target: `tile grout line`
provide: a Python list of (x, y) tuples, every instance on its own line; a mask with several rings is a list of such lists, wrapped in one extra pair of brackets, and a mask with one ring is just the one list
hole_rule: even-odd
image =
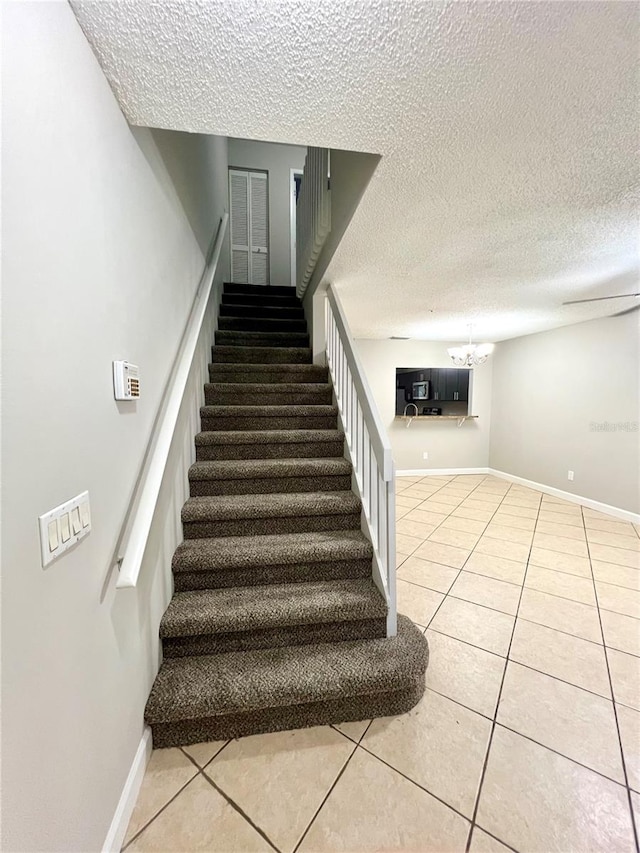
[(216, 750), (214, 754), (204, 765), (200, 766), (190, 754), (186, 750), (183, 746), (178, 747), (189, 760), (197, 767), (199, 771), (204, 771), (206, 767), (208, 767), (214, 759), (218, 757), (223, 750), (228, 746), (232, 739), (228, 739), (219, 749)]
[[(509, 657), (516, 628), (518, 615), (525, 586), (526, 578), (529, 562), (529, 558), (527, 558), (523, 580), (521, 588), (510, 638), (504, 668), (496, 701), (493, 720), (478, 786), (474, 808), (472, 816), (472, 823), (467, 842), (465, 853), (469, 853), (469, 851), (474, 827), (475, 828), (482, 790), (483, 785), (485, 778), (490, 754), (497, 723), (497, 719), (501, 698), (509, 662)], [(534, 530), (534, 538), (538, 519), (540, 508), (538, 508)], [(529, 557), (533, 546), (533, 542), (529, 551)], [(542, 504), (542, 498), (539, 503)]]
[[(521, 732), (502, 722), (495, 721), (496, 726), (511, 732), (519, 737), (537, 745), (543, 749), (553, 753), (576, 765), (581, 767), (626, 790), (626, 784), (617, 780), (594, 768), (562, 752), (555, 748), (543, 743), (528, 735)], [(487, 715), (433, 688), (428, 687), (427, 690), (440, 696), (476, 715), (481, 717), (489, 722), (493, 722), (494, 718)], [(433, 796), (437, 796), (426, 787), (423, 789)], [(591, 694), (602, 699), (607, 699), (597, 694)], [(540, 673), (543, 675), (549, 675), (546, 673)]]
[[(480, 790), (483, 778), (486, 770), (486, 766), (488, 759), (491, 743), (493, 737), (493, 733), (495, 729), (495, 716), (497, 713), (500, 695), (502, 690), (502, 686), (504, 682), (508, 660), (508, 651), (507, 654), (507, 658), (505, 658), (505, 666), (503, 672), (500, 689), (496, 703), (496, 706), (494, 714), (494, 719), (492, 722), (492, 727), (485, 757), (479, 786), (476, 801), (471, 820), (460, 812), (459, 813), (456, 809), (452, 809), (462, 816), (466, 820), (470, 822), (466, 847), (465, 849), (467, 853), (469, 849), (475, 824), (475, 820), (480, 794)], [(495, 509), (486, 523), (485, 528), (489, 525), (495, 516), (507, 495), (511, 490), (511, 486), (503, 495), (499, 503), (497, 504)], [(442, 600), (434, 612), (429, 620), (428, 624), (425, 628), (424, 634), (429, 628), (429, 626), (435, 618), (439, 609), (447, 598), (450, 593), (446, 593), (443, 597)], [(459, 577), (464, 568), (464, 566), (472, 554), (474, 549), (471, 549), (469, 554), (460, 568), (457, 575), (450, 588), (451, 589)], [(514, 617), (514, 621), (511, 634), (511, 639), (509, 645), (509, 649), (510, 651), (511, 642), (515, 628), (517, 617), (517, 611)], [(448, 808), (453, 808), (450, 804), (446, 803), (438, 797), (434, 797), (445, 804)], [(520, 599), (524, 588), (524, 577), (523, 582), (520, 593)], [(433, 794), (425, 788), (422, 789), (428, 792), (432, 796), (436, 796)], [(451, 513), (448, 514), (445, 519), (450, 517)], [(450, 697), (444, 697), (451, 701), (455, 701), (448, 698)], [(533, 546), (531, 544), (529, 554)], [(526, 567), (525, 569), (525, 578), (526, 576)], [(399, 772), (395, 768), (391, 768)], [(361, 748), (366, 749), (366, 746)], [(480, 483), (476, 488), (482, 484)], [(419, 788), (423, 786), (418, 785)], [(511, 615), (510, 613), (505, 615)], [(460, 702), (455, 704), (461, 704)], [(465, 600), (463, 599), (457, 599), (460, 600)], [(495, 611), (498, 612), (503, 612), (501, 611)], [(417, 785), (418, 783), (413, 782)], [(491, 609), (490, 607), (486, 609)], [(426, 689), (431, 689), (430, 687)], [(466, 707), (465, 705), (461, 707)], [(404, 778), (409, 778), (408, 776)], [(475, 489), (471, 492), (475, 491)], [(534, 529), (535, 531), (535, 524)], [(518, 608), (519, 610), (519, 603)], [(538, 511), (539, 514), (539, 508)], [(536, 518), (537, 521), (537, 515)], [(454, 598), (456, 597), (452, 596)]]
[[(426, 620), (428, 624), (424, 627), (423, 635), (425, 633), (428, 628), (428, 626), (433, 620), (437, 614), (440, 608), (446, 599), (448, 594), (449, 593), (443, 595), (442, 599), (439, 603), (434, 612), (433, 612), (428, 620)], [(452, 585), (456, 582), (462, 570), (462, 568), (461, 568), (457, 570), (457, 574), (456, 577), (452, 583)], [(450, 512), (449, 515), (446, 515), (442, 522), (441, 522), (437, 525), (435, 529), (438, 529), (438, 528), (443, 522), (445, 519), (449, 518)], [(471, 495), (480, 484), (479, 484), (475, 486), (470, 493)], [(466, 564), (466, 560), (470, 557), (465, 558), (465, 562)], [(449, 567), (447, 568), (451, 568), (455, 569), (455, 567)], [(414, 586), (418, 586), (420, 585), (414, 584)], [(472, 551), (468, 554), (471, 555)], [(396, 570), (396, 575), (397, 573), (397, 568)], [(401, 578), (400, 580), (405, 580)], [(412, 582), (404, 581), (410, 583)], [(423, 541), (427, 541), (429, 540), (425, 540)], [(435, 532), (435, 530), (434, 531), (431, 532)], [(488, 521), (487, 524), (489, 523)], [(423, 588), (425, 587), (420, 587)], [(441, 594), (443, 593), (438, 593)]]
[(470, 818), (458, 809), (424, 786), (424, 785), (407, 775), (402, 771), (392, 765), (385, 759), (368, 749), (367, 746), (361, 743), (358, 747), (370, 756), (383, 764), (388, 768), (418, 788), (465, 820), (469, 824), (471, 823)]
[[(423, 634), (426, 634), (426, 632), (429, 628), (430, 623), (435, 619), (440, 608), (448, 597), (448, 593), (443, 595), (442, 600), (441, 600), (436, 608), (427, 621), (427, 625), (425, 625), (424, 629)], [(458, 571), (458, 573), (456, 577), (452, 583), (452, 587), (456, 582), (460, 576), (461, 572), (463, 571), (463, 567), (461, 567)], [(468, 555), (463, 564), (463, 566), (464, 566), (469, 558), (473, 552), (472, 550), (471, 550)], [(496, 506), (496, 509), (493, 514), (495, 515), (495, 513), (500, 505), (499, 503), (497, 508)], [(480, 482), (476, 488), (481, 484)], [(471, 492), (475, 491), (475, 489)], [(456, 567), (452, 567), (450, 568), (454, 568)]]
[[(455, 637), (435, 628), (430, 627), (425, 629), (426, 630), (433, 631), (454, 640), (465, 644), (471, 647), (495, 656), (500, 658), (506, 661), (509, 660), (514, 663), (526, 668), (530, 670), (546, 676), (569, 686), (571, 686), (597, 697), (610, 701), (612, 701), (611, 696), (604, 696), (601, 694), (580, 685), (567, 681), (564, 679), (551, 673), (546, 672), (528, 664), (518, 660), (510, 658), (508, 659), (503, 655), (491, 651), (475, 644), (459, 638)], [(600, 644), (592, 643), (600, 648), (604, 648)], [(434, 692), (440, 692), (435, 690), (434, 690)], [(530, 623), (533, 624), (539, 624), (537, 623)], [(591, 641), (585, 641), (586, 642), (593, 642)], [(521, 621), (527, 621), (526, 619)], [(546, 625), (541, 627), (547, 627)], [(549, 630), (555, 630), (554, 628)], [(574, 636), (572, 635), (566, 635), (569, 636)], [(583, 639), (581, 638), (575, 638), (578, 639)], [(617, 703), (620, 704), (625, 704), (623, 703)], [(620, 651), (615, 649), (613, 650)]]
[[(121, 849), (121, 853), (123, 853), (160, 815), (194, 780), (199, 775), (204, 775), (204, 767), (200, 767), (190, 754), (181, 746), (176, 747), (194, 767), (196, 771), (192, 777), (159, 809)], [(220, 754), (231, 741), (229, 740), (219, 748), (205, 766), (206, 767)]]
[[(620, 729), (620, 725), (616, 705), (616, 695), (614, 689), (609, 662), (609, 657), (600, 610), (597, 586), (593, 574), (593, 568), (591, 567), (592, 573), (592, 580), (596, 602), (598, 616), (598, 620), (602, 637), (607, 671), (612, 697), (612, 703), (618, 741), (629, 810), (631, 822), (632, 831), (635, 843), (636, 850), (640, 850), (639, 837), (639, 829), (636, 825), (635, 817), (628, 774)], [(589, 544), (587, 542), (587, 548), (590, 556)], [(591, 559), (589, 555), (590, 565), (591, 565)]]
[(344, 735), (343, 736), (350, 740), (354, 745), (353, 749), (321, 802), (298, 841), (293, 848), (292, 853), (296, 853), (324, 806), (350, 762), (360, 745)]
[[(508, 661), (508, 655), (510, 650), (511, 644), (515, 630), (516, 623), (517, 619), (517, 610), (516, 613), (513, 617), (514, 621), (513, 624), (509, 646), (505, 660), (505, 664), (502, 677), (500, 689), (496, 702), (496, 705), (494, 713), (494, 717), (491, 721), (492, 723), (492, 727), (483, 766), (481, 778), (479, 786), (472, 818), (470, 820), (467, 816), (463, 814), (427, 789), (420, 785), (409, 777), (406, 776), (395, 768), (390, 765), (387, 765), (404, 777), (415, 784), (419, 787), (426, 791), (429, 795), (433, 797), (458, 814), (470, 823), (466, 847), (466, 851), (468, 852), (472, 837), (474, 828), (476, 827), (475, 818), (479, 801), (481, 785), (483, 780), (486, 769), (486, 763), (487, 765), (492, 739), (496, 724), (495, 717), (497, 713), (499, 703), (500, 695), (501, 694), (507, 667)], [(512, 486), (503, 494), (499, 503), (497, 504), (495, 509), (488, 520), (485, 525), (485, 529), (491, 522), (495, 516), (506, 497), (511, 490)], [(435, 618), (439, 609), (450, 594), (450, 591), (444, 595), (442, 600), (434, 612), (429, 620), (428, 625), (425, 627), (424, 632), (426, 635), (426, 631), (429, 630), (429, 626)], [(450, 588), (451, 589), (462, 572), (467, 561), (470, 557), (474, 549), (471, 549), (469, 555), (465, 560), (462, 567), (458, 568), (458, 573), (452, 584)], [(474, 713), (477, 713), (481, 716), (485, 716), (478, 712), (473, 710), (450, 698), (451, 697), (443, 697), (461, 706), (466, 708)], [(526, 577), (526, 566), (525, 569), (525, 575), (523, 579), (522, 585), (520, 587), (520, 597), (521, 599), (524, 589), (524, 580)], [(492, 835), (492, 836), (502, 844), (510, 849), (514, 849), (506, 844), (497, 837)], [(379, 756), (375, 756), (374, 752), (370, 754), (387, 764), (388, 763), (382, 760)], [(512, 614), (505, 614), (504, 611), (494, 611), (499, 612), (505, 615), (512, 616)], [(432, 692), (437, 693), (437, 692), (428, 687), (426, 688)], [(531, 544), (529, 550), (529, 554), (530, 554), (533, 544)], [(483, 481), (476, 486), (476, 489), (481, 485)], [(362, 748), (369, 752), (363, 745)], [(451, 512), (445, 519), (450, 517)], [(464, 599), (456, 599), (458, 600), (467, 601)], [(520, 599), (519, 599), (518, 606), (518, 611), (519, 607)], [(491, 718), (485, 717), (488, 721)], [(453, 598), (458, 598), (455, 596), (450, 596)], [(474, 604), (474, 602), (466, 602), (469, 603)], [(485, 609), (494, 609), (488, 607)], [(538, 515), (539, 513), (539, 507), (538, 509)], [(536, 517), (536, 523), (537, 521), (537, 515)], [(440, 522), (441, 525), (444, 522)], [(449, 568), (455, 568), (454, 566)], [(477, 606), (483, 606), (482, 604)], [(443, 694), (437, 694), (440, 695), (445, 695)], [(516, 586), (518, 584), (513, 584)], [(481, 829), (483, 827), (478, 827)], [(472, 492), (476, 490), (474, 489)], [(528, 559), (527, 564), (528, 566)], [(535, 530), (535, 524), (534, 527)]]
[[(396, 571), (400, 569), (406, 560), (413, 556), (417, 559), (423, 559), (427, 562), (431, 562), (444, 568), (450, 569), (459, 573), (462, 571), (466, 571), (469, 575), (475, 575), (503, 583), (509, 584), (513, 586), (520, 587), (524, 585), (513, 581), (509, 581), (479, 572), (475, 571), (471, 571), (464, 568), (468, 560), (474, 552), (475, 549), (471, 549), (469, 556), (465, 561), (462, 568), (452, 566), (434, 561), (426, 560), (426, 558), (417, 557), (415, 553), (408, 555), (401, 555), (405, 558)], [(574, 573), (564, 571), (560, 569), (553, 569), (533, 563), (528, 559), (526, 563), (519, 561), (510, 561), (513, 562), (521, 562), (527, 568), (530, 566), (548, 571), (555, 572), (581, 580), (588, 581), (592, 579), (582, 575), (578, 575)], [(571, 598), (567, 596), (530, 586), (525, 588), (547, 595), (569, 601), (596, 609), (596, 605), (587, 603), (576, 598)], [(446, 595), (450, 595), (450, 590), (446, 593), (418, 583), (404, 578), (398, 578), (406, 583)], [(634, 619), (640, 622), (640, 617), (614, 610), (610, 608), (600, 607), (601, 610)], [(602, 581), (598, 580), (597, 583), (601, 583), (609, 586), (613, 586), (619, 589), (624, 589), (633, 592), (638, 592), (633, 588), (611, 583), (606, 581)], [(492, 608), (485, 605), (478, 604), (478, 606), (484, 606), (489, 609), (504, 613), (507, 615), (512, 615), (514, 614), (509, 614), (505, 611), (500, 611), (495, 608)], [(453, 595), (452, 597), (458, 598), (459, 600), (468, 601), (467, 599), (461, 599), (457, 596)], [(427, 542), (432, 541), (427, 539), (422, 542), (423, 545)], [(510, 558), (493, 557), (496, 559), (508, 559)], [(452, 583), (452, 586), (457, 579), (457, 576)], [(472, 603), (477, 604), (477, 602), (469, 601)], [(560, 554), (564, 552), (553, 552)], [(576, 555), (566, 555), (569, 556), (578, 556)], [(435, 543), (438, 544), (446, 544), (444, 543)], [(581, 558), (585, 560), (589, 558)], [(625, 569), (629, 567), (621, 567)], [(533, 620), (525, 620), (529, 622)], [(570, 632), (562, 632), (566, 634)], [(450, 546), (453, 547), (460, 547), (458, 546)], [(485, 555), (488, 556), (495, 556), (493, 555)], [(617, 564), (609, 564), (612, 565), (619, 565)]]
[(279, 853), (283, 853), (268, 836), (232, 798), (211, 778), (202, 770), (201, 774), (204, 778), (225, 800), (271, 847)]
[(188, 786), (201, 772), (200, 768), (195, 765), (196, 771), (192, 777), (183, 785), (179, 789), (130, 839), (121, 849), (121, 853), (122, 853), (152, 824), (166, 809)]

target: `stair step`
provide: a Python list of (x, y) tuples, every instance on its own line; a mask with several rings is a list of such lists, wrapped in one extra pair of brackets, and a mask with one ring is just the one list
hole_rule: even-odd
[(185, 539), (214, 537), (313, 532), (325, 530), (352, 530), (360, 528), (361, 501), (351, 491), (278, 494), (240, 495), (188, 498), (182, 509), (182, 520)]
[(223, 303), (220, 305), (219, 316), (240, 318), (245, 317), (255, 318), (296, 319), (304, 320), (304, 309), (300, 306), (285, 305), (281, 306), (265, 305), (246, 305), (234, 303)]
[[(223, 346), (272, 348), (273, 347), (279, 348), (283, 347), (292, 348), (309, 348), (310, 337), (307, 333), (271, 332), (223, 331), (217, 330), (215, 334), (215, 344)], [(264, 358), (263, 362), (268, 362), (269, 358)]]
[(360, 530), (346, 530), (288, 534), (209, 538), (185, 540), (175, 551), (172, 566), (176, 591), (305, 582), (320, 580), (334, 580), (371, 577), (373, 548)]
[[(220, 586), (230, 585), (224, 579), (227, 574), (248, 570), (254, 573), (256, 586), (274, 581), (269, 580), (271, 567), (288, 566), (295, 570), (306, 564), (330, 563), (343, 560), (367, 560), (369, 576), (373, 552), (371, 544), (359, 530), (332, 530), (319, 532), (208, 538), (186, 540), (176, 548), (172, 564), (174, 574), (197, 572), (216, 572), (220, 574)], [(299, 572), (293, 575), (300, 580), (321, 579), (304, 577)], [(242, 586), (254, 584), (235, 583)]]
[(302, 302), (297, 296), (272, 294), (257, 294), (223, 293), (221, 301), (221, 305), (230, 304), (237, 305), (287, 307), (298, 307), (302, 306)]
[(321, 365), (309, 364), (272, 365), (268, 364), (255, 365), (243, 364), (219, 364), (209, 364), (209, 378), (211, 383), (246, 383), (250, 384), (261, 383), (269, 384), (280, 383), (286, 384), (295, 382), (320, 384), (328, 382), (328, 368)]
[(267, 406), (280, 405), (332, 405), (332, 388), (329, 384), (305, 383), (206, 383), (204, 387), (206, 405), (244, 406), (254, 404), (263, 404)]
[(277, 295), (282, 296), (289, 296), (296, 299), (296, 289), (291, 286), (261, 285), (254, 285), (225, 282), (223, 286), (223, 294), (243, 294), (258, 295), (273, 296)]
[(253, 331), (276, 332), (300, 332), (305, 333), (307, 329), (306, 319), (279, 319), (255, 317), (248, 317), (218, 316), (218, 329), (232, 331)]
[(305, 347), (265, 346), (250, 346), (216, 345), (212, 350), (212, 363), (284, 364), (299, 363), (312, 363), (312, 349)]
[(160, 630), (165, 658), (190, 654), (216, 654), (231, 651), (290, 645), (303, 645), (314, 642), (336, 642), (385, 636), (387, 606), (372, 580), (367, 579), (276, 584), (262, 587), (250, 586), (184, 592), (174, 595), (161, 621)]
[(351, 487), (351, 463), (344, 458), (296, 459), (279, 458), (266, 460), (198, 461), (189, 469), (190, 496), (242, 494), (255, 494), (315, 491), (348, 491)]
[(264, 406), (250, 405), (205, 405), (200, 409), (202, 430), (237, 430), (323, 429), (335, 429), (337, 424), (338, 407), (329, 405), (268, 405)]
[(342, 457), (344, 448), (344, 433), (336, 429), (320, 430), (286, 430), (245, 430), (201, 432), (195, 436), (196, 456), (197, 461), (232, 459), (316, 458), (321, 457)]
[(230, 652), (205, 656), (171, 658), (163, 661), (146, 706), (145, 721), (152, 727), (154, 748), (172, 746), (207, 740), (229, 739), (255, 733), (354, 720), (407, 711), (417, 703), (424, 689), (424, 674), (428, 658), (428, 645), (420, 630), (404, 617), (399, 617), (397, 637)]

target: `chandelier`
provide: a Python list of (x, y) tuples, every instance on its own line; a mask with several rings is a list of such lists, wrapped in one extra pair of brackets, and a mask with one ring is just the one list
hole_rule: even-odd
[(484, 363), (495, 347), (493, 344), (472, 344), (471, 339), (473, 324), (469, 324), (469, 340), (468, 344), (450, 348), (446, 351), (456, 366), (465, 366), (469, 367)]

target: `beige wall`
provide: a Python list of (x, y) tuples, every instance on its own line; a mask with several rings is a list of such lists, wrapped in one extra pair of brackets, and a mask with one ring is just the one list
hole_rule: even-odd
[[(493, 358), (494, 368), (490, 465), (495, 469), (633, 512), (640, 512), (640, 422), (639, 369), (640, 312), (598, 320), (510, 340), (497, 345)], [(574, 470), (574, 482), (568, 481), (567, 473)], [(609, 423), (610, 429), (598, 427)]]
[[(180, 528), (177, 516), (184, 491), (185, 451), (174, 447), (160, 505), (166, 519), (157, 519), (138, 589), (116, 591), (112, 567), (116, 542), (160, 400), (202, 269), (206, 244), (227, 204), (226, 140), (129, 128), (67, 2), (4, 4), (2, 28), (3, 68), (3, 274), (2, 763), (3, 849), (14, 851), (93, 851), (101, 848), (143, 730), (143, 709), (158, 661), (157, 625), (170, 591), (168, 564)], [(37, 516), (85, 489), (90, 491), (93, 531), (83, 542), (43, 570), (40, 561)], [(142, 396), (137, 403), (116, 404), (112, 396), (111, 361), (123, 357), (140, 364)], [(197, 406), (181, 415), (185, 430), (197, 431)], [(199, 354), (199, 370), (206, 369), (206, 346)]]
[(229, 142), (229, 167), (269, 171), (269, 218), (270, 240), (270, 283), (274, 285), (291, 285), (290, 198), (290, 169), (303, 169), (306, 155), (306, 147), (231, 138)]
[[(357, 339), (356, 344), (369, 383), (383, 422), (387, 428), (392, 445), (395, 464), (398, 470), (457, 468), (484, 468), (488, 467), (489, 447), (492, 369), (491, 359), (473, 370), (473, 388), (469, 413), (478, 415), (478, 420), (468, 421), (458, 428), (456, 421), (413, 421), (408, 429), (405, 421), (395, 420), (395, 367), (451, 367), (451, 362), (446, 351), (452, 343), (440, 342)], [(430, 453), (427, 461), (423, 459), (423, 451)]]

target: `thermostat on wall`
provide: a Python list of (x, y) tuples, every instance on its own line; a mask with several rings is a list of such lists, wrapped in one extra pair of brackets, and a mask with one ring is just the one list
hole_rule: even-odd
[(140, 397), (139, 374), (139, 367), (126, 361), (113, 361), (113, 368), (114, 394), (116, 400), (135, 400)]

